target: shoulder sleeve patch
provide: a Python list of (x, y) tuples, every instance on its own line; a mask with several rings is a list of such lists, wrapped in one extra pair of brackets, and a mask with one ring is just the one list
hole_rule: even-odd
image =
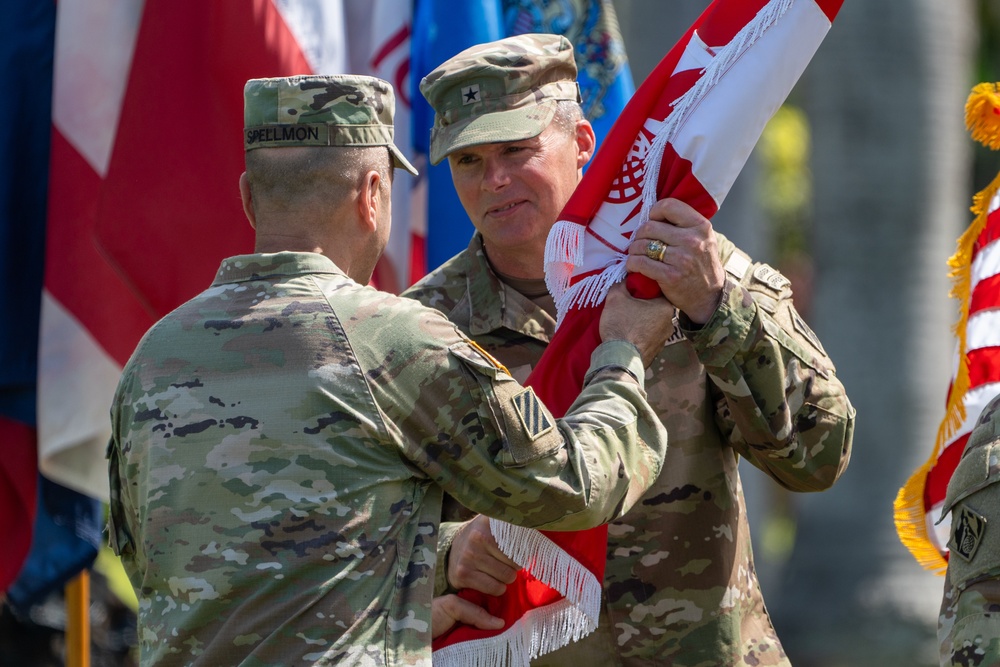
[(533, 441), (545, 435), (554, 429), (554, 424), (550, 419), (547, 411), (530, 386), (513, 396), (511, 400), (515, 411), (529, 438)]
[(972, 560), (984, 536), (987, 524), (987, 519), (964, 504), (953, 518), (953, 523), (951, 537), (947, 545), (952, 553), (956, 554), (968, 562)]

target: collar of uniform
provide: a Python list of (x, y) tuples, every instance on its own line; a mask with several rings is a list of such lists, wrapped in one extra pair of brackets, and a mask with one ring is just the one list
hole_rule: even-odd
[(468, 247), (467, 286), (471, 309), (470, 333), (472, 337), (505, 328), (549, 343), (555, 330), (555, 320), (532, 301), (501, 281), (490, 266), (485, 254), (482, 235), (476, 231)]
[(302, 252), (279, 252), (242, 255), (227, 258), (223, 260), (213, 282), (213, 285), (264, 279), (276, 276), (323, 273), (332, 273), (346, 275), (327, 257), (318, 253)]

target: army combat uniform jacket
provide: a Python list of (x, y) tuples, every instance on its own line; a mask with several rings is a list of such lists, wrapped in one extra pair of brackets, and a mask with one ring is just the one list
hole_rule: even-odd
[(970, 436), (960, 461), (949, 482), (942, 517), (951, 512), (951, 532), (947, 572), (938, 627), (941, 666), (975, 667), (1000, 664), (1000, 397), (996, 397), (984, 408)]
[[(668, 430), (670, 445), (659, 479), (627, 516), (609, 526), (608, 558), (604, 584), (604, 612), (596, 634), (532, 663), (562, 665), (681, 665), (693, 667), (784, 665), (788, 664), (767, 614), (755, 573), (737, 460), (742, 455), (789, 490), (814, 491), (829, 488), (848, 464), (855, 414), (828, 358), (815, 336), (793, 308), (788, 280), (766, 265), (754, 264), (720, 234), (719, 245), (727, 275), (722, 302), (711, 320), (695, 332), (675, 320), (675, 332), (647, 372), (648, 399)], [(404, 294), (440, 310), (523, 381), (554, 333), (554, 320), (535, 304), (501, 282), (488, 266), (478, 232), (469, 247)], [(449, 523), (442, 526), (441, 559), (459, 526)], [(446, 519), (467, 518), (468, 513), (448, 502)], [(437, 592), (446, 589), (444, 565), (438, 571)]]
[(570, 414), (558, 421), (497, 362), (477, 349), (441, 315), (414, 302), (357, 285), (324, 256), (310, 253), (235, 256), (223, 262), (212, 287), (161, 320), (145, 335), (124, 370), (112, 407), (113, 433), (108, 450), (111, 485), (111, 538), (137, 591), (142, 665), (430, 665), (430, 609), (443, 488), (478, 512), (525, 525), (570, 528), (597, 525), (615, 516), (618, 503), (631, 506), (659, 471), (667, 437), (643, 397), (641, 361), (634, 346), (617, 340), (596, 349), (587, 385)]

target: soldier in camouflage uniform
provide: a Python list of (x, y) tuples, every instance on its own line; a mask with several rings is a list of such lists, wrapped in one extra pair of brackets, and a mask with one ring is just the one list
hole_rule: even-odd
[(1000, 665), (1000, 526), (1000, 397), (996, 397), (986, 406), (969, 438), (961, 459), (949, 483), (942, 516), (951, 512), (951, 538), (948, 543), (949, 551), (948, 565), (938, 629), (942, 666), (981, 667)]
[[(855, 412), (825, 351), (793, 306), (789, 281), (769, 266), (753, 262), (691, 208), (676, 200), (659, 201), (635, 237), (665, 241), (668, 247), (662, 263), (643, 256), (644, 243), (632, 244), (627, 266), (654, 275), (677, 310), (673, 334), (647, 373), (647, 395), (670, 434), (670, 447), (658, 481), (626, 516), (610, 525), (602, 617), (597, 632), (533, 663), (548, 665), (618, 665), (751, 666), (788, 664), (767, 612), (755, 573), (738, 463), (741, 455), (787, 489), (816, 492), (831, 486), (848, 464)], [(555, 331), (554, 307), (543, 281), (544, 241), (594, 149), (595, 138), (577, 103), (572, 46), (564, 38), (548, 35), (524, 35), (467, 49), (425, 77), (420, 89), (437, 113), (432, 135), (431, 162), (448, 159), (456, 189), (477, 230), (468, 247), (404, 294), (438, 309), (523, 380), (538, 360)], [(468, 586), (496, 596), (513, 580), (514, 564), (498, 551), (481, 517), (465, 523), (471, 513), (448, 500), (439, 549), (438, 593)]]
[(573, 529), (601, 524), (632, 505), (659, 472), (667, 436), (644, 398), (643, 369), (669, 334), (669, 305), (663, 299), (643, 313), (653, 323), (636, 327), (625, 314), (642, 305), (619, 290), (582, 392), (566, 419), (555, 420), (534, 395), (436, 311), (365, 286), (387, 239), (393, 165), (415, 172), (392, 142), (393, 95), (389, 84), (366, 76), (308, 77), (251, 80), (245, 87), (247, 170), (239, 180), (244, 209), (256, 232), (256, 253), (224, 259), (211, 287), (162, 319), (144, 336), (122, 374), (111, 411), (113, 434), (108, 449), (111, 488), (110, 535), (139, 597), (139, 635), (142, 665), (430, 665), (432, 583), (443, 489), (477, 512), (528, 526)]

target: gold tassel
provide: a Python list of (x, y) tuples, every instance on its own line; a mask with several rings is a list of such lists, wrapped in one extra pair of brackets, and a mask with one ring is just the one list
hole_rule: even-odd
[(973, 139), (993, 150), (1000, 149), (1000, 95), (996, 83), (980, 83), (973, 88), (966, 103), (965, 123)]

